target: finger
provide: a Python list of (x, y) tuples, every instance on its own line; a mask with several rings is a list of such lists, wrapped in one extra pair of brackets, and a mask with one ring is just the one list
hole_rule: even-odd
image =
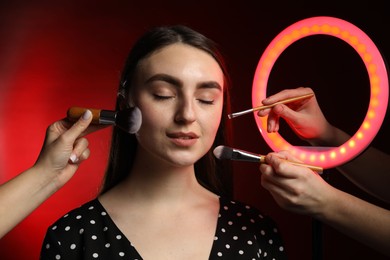
[(268, 115), (271, 111), (271, 109), (269, 108), (265, 109), (262, 109), (257, 112), (257, 114), (259, 117), (263, 117)]
[(296, 178), (296, 172), (300, 170), (301, 167), (300, 167), (293, 165), (286, 160), (279, 157), (281, 155), (272, 154), (268, 154), (266, 157), (266, 162), (272, 166), (274, 170), (275, 175), (286, 178)]
[(83, 132), (87, 129), (90, 124), (92, 120), (92, 113), (90, 110), (86, 110), (83, 114), (73, 125), (73, 126), (69, 128), (69, 130), (64, 133), (63, 136), (64, 139), (69, 140), (67, 139), (75, 140), (82, 135)]
[(299, 124), (300, 118), (302, 118), (302, 117), (301, 113), (294, 110), (288, 106), (283, 104), (279, 104), (273, 108), (272, 113), (275, 114), (275, 117), (280, 117), (284, 119), (288, 122), (293, 122), (295, 126), (296, 125)]
[(311, 88), (301, 87), (297, 87), (299, 88), (291, 89), (286, 89), (279, 92), (266, 98), (261, 102), (265, 105), (269, 105), (274, 103), (285, 99), (303, 95), (311, 93), (313, 93), (312, 89)]
[(294, 96), (294, 93), (297, 92), (295, 89), (288, 89), (284, 90), (283, 90), (273, 95), (267, 97), (266, 99), (262, 100), (262, 103), (265, 105), (270, 105), (274, 103)]
[(90, 149), (88, 148), (87, 149), (86, 148), (80, 156), (79, 159), (80, 163), (81, 162), (89, 158), (90, 154)]
[(285, 194), (287, 191), (279, 182), (275, 181), (275, 178), (273, 178), (268, 175), (262, 175), (261, 178), (261, 186), (270, 192), (272, 196), (279, 195), (277, 196), (281, 196), (281, 194)]
[(279, 158), (280, 155), (278, 155), (271, 154), (266, 156), (266, 159), (267, 163), (271, 164), (275, 170), (275, 174), (282, 177), (287, 178), (294, 179), (298, 179), (307, 174), (311, 174), (316, 173), (307, 167), (299, 165), (294, 164), (291, 162), (299, 162), (293, 157), (287, 157), (287, 159)]
[(71, 154), (69, 159), (74, 163), (79, 162), (81, 156), (88, 147), (89, 143), (87, 139), (85, 138), (80, 138), (76, 140), (74, 144), (74, 147)]
[(90, 123), (86, 129), (80, 134), (79, 133), (79, 137), (82, 137), (89, 134), (108, 127), (111, 125), (109, 124), (94, 124)]
[(81, 155), (77, 157), (72, 154), (69, 160), (70, 160), (70, 163), (75, 164), (79, 164), (88, 159), (90, 155), (90, 150), (91, 149), (87, 148), (81, 153)]
[(272, 165), (264, 163), (262, 164), (261, 164), (259, 168), (262, 174), (262, 178), (263, 178), (274, 185), (280, 186), (282, 181), (283, 181), (283, 177), (279, 175), (275, 172), (275, 170)]
[(261, 165), (260, 163), (259, 169), (262, 174), (266, 174), (268, 175), (272, 174), (273, 168), (272, 170), (272, 166), (268, 164), (262, 163)]
[(47, 144), (51, 143), (55, 140), (63, 133), (68, 130), (71, 126), (70, 122), (66, 122), (68, 121), (66, 119), (62, 119), (60, 120), (55, 122), (50, 125), (49, 126), (46, 131), (45, 144)]
[(286, 179), (276, 174), (273, 169), (271, 165), (262, 164), (260, 167), (260, 171), (262, 172), (261, 179), (261, 185), (266, 189), (272, 193), (277, 190), (278, 190), (279, 193), (285, 189), (285, 185), (284, 183)]
[(269, 115), (267, 119), (267, 132), (271, 133), (276, 132), (279, 130), (279, 121), (280, 117), (272, 111)]
[(292, 155), (290, 151), (286, 150), (282, 150), (275, 154), (278, 156), (282, 159), (283, 159), (291, 161), (303, 163), (301, 162), (304, 162), (298, 159), (294, 156)]

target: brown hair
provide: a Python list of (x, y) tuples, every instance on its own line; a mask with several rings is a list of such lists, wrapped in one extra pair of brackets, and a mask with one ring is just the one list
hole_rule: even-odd
[[(224, 74), (224, 104), (221, 122), (213, 146), (200, 160), (195, 163), (195, 173), (198, 181), (202, 185), (213, 192), (220, 194), (230, 195), (231, 191), (231, 168), (229, 163), (225, 161), (217, 161), (213, 155), (213, 149), (219, 145), (228, 143), (232, 136), (230, 123), (226, 116), (230, 113), (230, 99), (229, 95), (230, 81), (225, 63), (223, 58), (215, 43), (211, 40), (203, 35), (183, 25), (169, 26), (157, 27), (150, 30), (137, 41), (130, 52), (126, 61), (119, 86), (118, 97), (116, 103), (116, 109), (119, 110), (123, 105), (123, 98), (128, 99), (131, 89), (131, 83), (137, 66), (140, 61), (155, 51), (164, 47), (178, 42), (192, 46), (209, 53), (219, 64)], [(135, 135), (127, 133), (118, 128), (114, 128), (113, 132), (108, 164), (102, 186), (101, 193), (105, 192), (120, 182), (130, 173), (135, 156), (137, 145), (137, 141)]]

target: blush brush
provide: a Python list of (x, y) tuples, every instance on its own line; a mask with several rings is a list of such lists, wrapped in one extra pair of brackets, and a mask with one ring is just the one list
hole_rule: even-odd
[[(242, 150), (236, 149), (229, 147), (221, 145), (221, 146), (216, 147), (213, 152), (216, 158), (221, 159), (225, 159), (237, 161), (255, 162), (260, 163), (266, 163), (265, 159), (265, 155), (261, 155), (249, 152)], [(294, 165), (306, 167), (318, 173), (322, 173), (323, 172), (323, 168), (318, 166), (315, 166), (307, 164), (291, 161), (288, 160), (288, 162)]]
[(100, 109), (95, 109), (79, 107), (70, 107), (67, 112), (67, 118), (71, 121), (75, 121), (82, 116), (82, 115), (87, 109), (91, 111), (93, 117), (92, 124), (109, 125), (114, 125), (126, 132), (132, 134), (136, 133), (139, 129), (142, 123), (142, 117), (141, 112), (138, 107), (133, 107), (122, 110), (116, 111)]

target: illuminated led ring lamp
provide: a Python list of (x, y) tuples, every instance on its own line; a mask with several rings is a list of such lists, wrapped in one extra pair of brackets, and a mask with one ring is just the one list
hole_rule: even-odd
[(362, 124), (355, 134), (346, 142), (340, 146), (336, 147), (309, 147), (293, 146), (289, 143), (278, 133), (267, 133), (267, 117), (259, 117), (254, 113), (255, 119), (260, 132), (267, 143), (273, 151), (287, 150), (291, 151), (294, 156), (304, 162), (320, 166), (325, 169), (338, 166), (352, 159), (365, 149), (371, 142), (379, 130), (385, 116), (388, 102), (388, 91), (389, 83), (385, 64), (378, 49), (371, 39), (361, 30), (352, 24), (343, 20), (337, 18), (322, 16), (304, 19), (289, 26), (276, 36), (266, 49), (260, 59), (255, 72), (252, 90), (252, 100), (253, 108), (262, 105), (261, 100), (266, 99), (267, 89), (267, 83), (272, 68), (279, 55), (289, 46), (296, 41), (300, 39), (308, 36), (321, 34), (333, 36), (339, 38), (352, 46), (362, 59), (368, 72), (370, 84), (370, 100), (367, 113)]

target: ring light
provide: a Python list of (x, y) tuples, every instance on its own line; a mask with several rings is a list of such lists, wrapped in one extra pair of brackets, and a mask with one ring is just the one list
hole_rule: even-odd
[(280, 55), (286, 48), (299, 39), (310, 36), (320, 34), (334, 36), (344, 41), (354, 48), (361, 58), (365, 65), (369, 76), (370, 86), (370, 100), (367, 113), (360, 127), (354, 135), (345, 143), (337, 147), (303, 147), (293, 146), (289, 143), (278, 133), (267, 133), (267, 117), (259, 117), (255, 112), (255, 119), (260, 132), (267, 143), (273, 151), (288, 150), (295, 156), (304, 162), (317, 165), (326, 168), (330, 168), (338, 166), (352, 159), (365, 149), (369, 145), (376, 135), (380, 128), (386, 113), (388, 101), (389, 82), (385, 64), (378, 49), (371, 39), (360, 29), (347, 21), (331, 17), (321, 16), (304, 19), (289, 26), (276, 36), (266, 49), (260, 59), (255, 72), (252, 90), (252, 100), (253, 108), (262, 105), (261, 101), (266, 98), (268, 79), (272, 68), (275, 62)]

